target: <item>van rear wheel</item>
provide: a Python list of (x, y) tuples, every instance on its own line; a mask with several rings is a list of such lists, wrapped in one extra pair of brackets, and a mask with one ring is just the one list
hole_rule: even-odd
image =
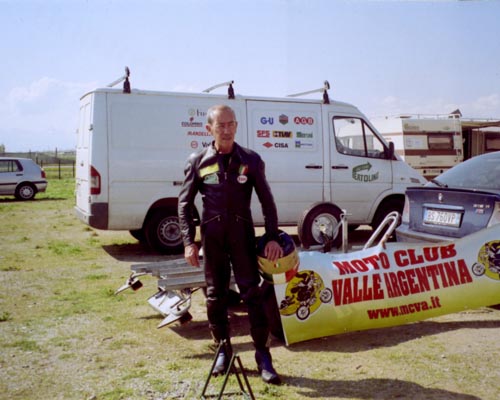
[[(313, 206), (304, 212), (298, 223), (298, 234), (300, 242), (305, 249), (315, 245), (325, 245), (326, 237), (331, 238), (330, 246), (335, 248), (339, 248), (342, 241), (341, 229), (336, 228), (340, 224), (342, 211), (336, 206), (332, 204), (322, 203)], [(337, 231), (334, 237), (332, 237), (335, 230)]]
[(177, 215), (177, 210), (173, 208), (157, 209), (148, 220), (145, 228), (146, 240), (149, 246), (161, 253), (166, 254), (180, 254), (183, 250), (183, 243), (179, 219)]

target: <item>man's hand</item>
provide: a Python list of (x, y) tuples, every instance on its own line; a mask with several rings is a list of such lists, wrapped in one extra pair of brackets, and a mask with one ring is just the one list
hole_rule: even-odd
[(199, 250), (197, 245), (196, 244), (192, 244), (187, 246), (186, 245), (184, 255), (186, 260), (190, 265), (194, 267), (198, 267), (200, 266), (199, 259)]
[(267, 259), (272, 262), (276, 261), (283, 256), (283, 250), (277, 241), (269, 241), (266, 245), (264, 250), (264, 254)]

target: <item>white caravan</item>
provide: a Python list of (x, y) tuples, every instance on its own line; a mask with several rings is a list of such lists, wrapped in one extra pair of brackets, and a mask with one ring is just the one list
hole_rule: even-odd
[(460, 117), (457, 113), (448, 115), (408, 115), (371, 119), (370, 121), (386, 140), (394, 143), (395, 151), (407, 163), (428, 179), (433, 178), (464, 160), (462, 137), (462, 130)]
[[(183, 179), (183, 168), (189, 154), (210, 145), (212, 139), (205, 129), (207, 108), (216, 104), (228, 104), (234, 109), (239, 123), (235, 141), (258, 152), (266, 162), (266, 173), (276, 201), (281, 226), (298, 226), (299, 237), (304, 247), (324, 243), (325, 235), (332, 235), (341, 220), (342, 209), (347, 212), (349, 225), (379, 224), (389, 212), (403, 209), (405, 187), (424, 184), (425, 179), (394, 154), (394, 148), (381, 137), (362, 113), (354, 105), (329, 100), (326, 86), (323, 92), (323, 101), (294, 98), (268, 98), (234, 95), (230, 84), (229, 96), (200, 93), (180, 93), (102, 88), (86, 94), (81, 98), (77, 150), (76, 191), (76, 212), (80, 219), (94, 228), (106, 230), (129, 230), (133, 236), (148, 243), (152, 248), (165, 253), (177, 253), (183, 250), (177, 215), (177, 198)], [(252, 207), (255, 225), (262, 225), (264, 220), (255, 195)], [(338, 229), (334, 244), (339, 246), (341, 235)], [(198, 216), (199, 208), (193, 211)]]

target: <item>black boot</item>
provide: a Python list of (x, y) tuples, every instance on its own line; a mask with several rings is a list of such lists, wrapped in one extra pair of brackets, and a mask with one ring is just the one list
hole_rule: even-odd
[(232, 357), (232, 348), (230, 342), (225, 341), (221, 348), (214, 366), (212, 370), (212, 375), (215, 376), (221, 375), (225, 375), (228, 369), (229, 364)]
[(262, 349), (256, 349), (255, 357), (259, 373), (260, 373), (262, 380), (266, 383), (277, 385), (281, 384), (281, 379), (275, 370), (272, 364), (272, 357), (268, 348)]

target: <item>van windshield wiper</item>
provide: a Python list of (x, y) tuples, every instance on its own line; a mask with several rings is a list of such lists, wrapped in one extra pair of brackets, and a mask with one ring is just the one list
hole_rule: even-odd
[(431, 179), (431, 182), (435, 184), (439, 187), (443, 188), (447, 188), (448, 186), (448, 185), (441, 182), (435, 179)]

